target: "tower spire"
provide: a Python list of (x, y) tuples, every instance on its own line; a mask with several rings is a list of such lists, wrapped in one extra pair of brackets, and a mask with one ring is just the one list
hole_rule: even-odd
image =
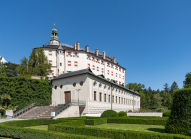
[(55, 22), (54, 24), (54, 30), (55, 28)]

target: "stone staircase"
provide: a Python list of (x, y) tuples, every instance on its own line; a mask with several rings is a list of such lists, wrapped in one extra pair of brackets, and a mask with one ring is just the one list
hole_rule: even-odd
[(55, 112), (60, 109), (60, 108), (65, 106), (65, 104), (61, 104), (57, 106), (39, 106), (33, 107), (33, 108), (18, 116), (15, 118), (22, 119), (51, 119), (51, 112)]

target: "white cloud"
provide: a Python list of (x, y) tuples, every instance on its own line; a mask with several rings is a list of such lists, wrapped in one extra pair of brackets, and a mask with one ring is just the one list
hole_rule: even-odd
[[(1, 62), (6, 63), (7, 62), (3, 56)], [(1, 56), (0, 55), (0, 57), (1, 57)]]

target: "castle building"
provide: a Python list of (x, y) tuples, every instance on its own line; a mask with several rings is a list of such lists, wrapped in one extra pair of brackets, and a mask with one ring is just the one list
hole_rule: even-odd
[(113, 57), (106, 55), (106, 52), (100, 53), (98, 48), (94, 51), (89, 50), (88, 44), (84, 49), (80, 47), (80, 43), (79, 41), (72, 46), (64, 43), (60, 43), (59, 40), (57, 31), (54, 27), (52, 30), (52, 35), (49, 43), (47, 43), (42, 47), (46, 56), (51, 64), (51, 70), (48, 76), (49, 79), (52, 79), (52, 105), (67, 104), (65, 105), (74, 104), (78, 104), (77, 106), (71, 105), (70, 106), (68, 111), (73, 112), (71, 113), (64, 111), (60, 114), (56, 116), (56, 118), (72, 116), (76, 116), (76, 112), (85, 115), (90, 114), (101, 113), (105, 110), (112, 109), (118, 112), (121, 111), (126, 111), (130, 110), (134, 111), (140, 109), (140, 96), (138, 92), (128, 89), (124, 87), (125, 83), (125, 68), (118, 64), (115, 56)]

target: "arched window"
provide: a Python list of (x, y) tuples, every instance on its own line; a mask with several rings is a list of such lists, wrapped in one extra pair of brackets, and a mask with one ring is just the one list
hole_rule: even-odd
[(94, 80), (93, 85), (96, 86), (97, 82), (95, 81)]

